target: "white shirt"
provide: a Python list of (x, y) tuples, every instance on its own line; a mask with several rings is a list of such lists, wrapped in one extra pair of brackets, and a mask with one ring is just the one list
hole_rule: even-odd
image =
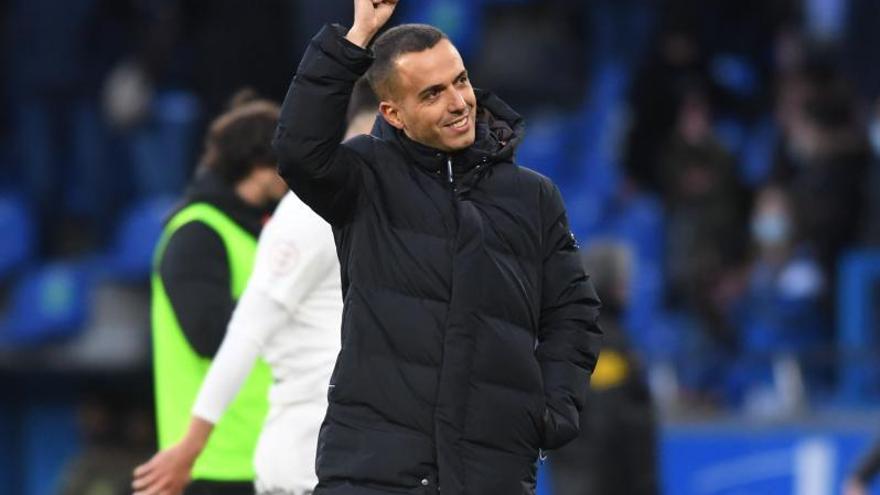
[(195, 416), (216, 424), (236, 394), (259, 356), (271, 366), (273, 381), (269, 394), (270, 410), (265, 421), (255, 456), (257, 493), (307, 493), (318, 483), (314, 470), (318, 430), (326, 412), (327, 386), (339, 350), (342, 307), (340, 272), (331, 227), (292, 193), (287, 193), (260, 236), (252, 274), (232, 316), (223, 342), (203, 383), (192, 411)]

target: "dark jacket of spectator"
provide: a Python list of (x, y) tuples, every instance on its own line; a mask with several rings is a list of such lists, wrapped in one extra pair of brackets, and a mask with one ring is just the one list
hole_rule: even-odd
[(613, 308), (603, 307), (603, 331), (606, 336), (600, 360), (593, 378), (593, 385), (587, 395), (588, 399), (581, 415), (581, 434), (577, 439), (551, 455), (551, 467), (554, 495), (652, 495), (658, 493), (656, 420), (651, 397), (640, 366), (632, 352), (620, 324), (621, 314)]
[(551, 453), (550, 469), (553, 495), (652, 495), (658, 493), (656, 430), (656, 419), (652, 400), (640, 361), (633, 351), (622, 323), (624, 312), (632, 297), (633, 259), (631, 250), (624, 245), (606, 241), (595, 241), (584, 251), (584, 265), (603, 300), (603, 329), (604, 337), (602, 353), (592, 376), (588, 399), (581, 414), (581, 433), (577, 439), (559, 450)]
[(709, 330), (724, 341), (730, 338), (723, 324), (716, 299), (716, 295), (725, 276), (743, 260), (748, 239), (744, 234), (747, 221), (747, 195), (736, 177), (732, 157), (712, 138), (699, 143), (688, 143), (679, 138), (674, 138), (668, 147), (663, 160), (662, 172), (668, 214), (666, 267), (669, 286), (669, 301), (674, 307), (695, 310)]

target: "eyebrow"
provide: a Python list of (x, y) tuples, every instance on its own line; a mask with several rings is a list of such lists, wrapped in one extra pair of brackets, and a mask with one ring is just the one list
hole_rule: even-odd
[[(439, 83), (441, 84), (435, 84), (424, 89), (418, 95), (420, 99), (424, 98), (430, 93), (434, 91), (441, 91), (445, 88), (445, 84)], [(456, 81), (463, 76), (467, 76), (467, 69), (460, 71), (452, 81)]]
[(419, 98), (422, 99), (428, 96), (429, 93), (436, 91), (442, 91), (446, 85), (442, 84), (436, 84), (426, 88), (419, 93)]

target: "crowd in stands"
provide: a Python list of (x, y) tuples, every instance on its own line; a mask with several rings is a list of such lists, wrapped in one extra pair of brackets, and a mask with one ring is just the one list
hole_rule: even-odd
[[(461, 50), (476, 85), (496, 92), (527, 117), (527, 136), (518, 161), (555, 179), (565, 196), (573, 228), (586, 253), (594, 243), (608, 243), (633, 262), (620, 296), (601, 295), (613, 304), (632, 352), (643, 365), (653, 396), (667, 413), (730, 409), (761, 415), (796, 414), (839, 389), (838, 362), (847, 358), (837, 344), (841, 303), (839, 265), (847, 253), (880, 245), (880, 70), (880, 4), (871, 0), (744, 0), (717, 2), (694, 0), (547, 0), (404, 1), (396, 20), (428, 22), (446, 30)], [(162, 217), (193, 171), (204, 126), (236, 89), (248, 85), (264, 96), (280, 100), (304, 46), (324, 19), (350, 19), (349, 2), (262, 0), (259, 4), (229, 0), (8, 0), (0, 5), (3, 28), (0, 136), (0, 225), (5, 239), (0, 253), (1, 347), (39, 347), (82, 337), (98, 313), (120, 305), (117, 291), (101, 309), (95, 303), (107, 281), (146, 286), (152, 248)], [(148, 366), (141, 348), (148, 335), (131, 331), (115, 338), (114, 356)], [(133, 298), (127, 321), (143, 331), (143, 299)], [(108, 356), (98, 343), (89, 364)], [(873, 350), (865, 347), (855, 359), (870, 359)]]

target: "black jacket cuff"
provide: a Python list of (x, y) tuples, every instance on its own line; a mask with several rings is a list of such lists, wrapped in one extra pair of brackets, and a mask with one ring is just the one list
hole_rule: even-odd
[(312, 43), (323, 53), (359, 77), (367, 71), (374, 59), (372, 50), (363, 48), (349, 41), (345, 36), (348, 29), (338, 24), (326, 24), (313, 39)]

